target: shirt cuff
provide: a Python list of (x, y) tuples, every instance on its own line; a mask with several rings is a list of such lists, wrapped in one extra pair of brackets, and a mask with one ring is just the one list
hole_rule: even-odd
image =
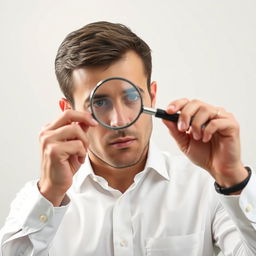
[(50, 226), (54, 229), (57, 229), (67, 210), (69, 206), (70, 199), (66, 195), (60, 207), (54, 207), (51, 202), (46, 199), (39, 191), (37, 185), (37, 181), (33, 181), (26, 184), (25, 187), (21, 190), (12, 204), (10, 214), (8, 218), (10, 222), (21, 229), (21, 232), (19, 232), (19, 236), (23, 236), (37, 231), (44, 228), (46, 226)]
[(218, 194), (218, 196), (222, 204), (236, 219), (238, 218), (242, 218), (246, 217), (251, 223), (256, 223), (256, 175), (254, 171), (253, 170), (249, 181), (246, 186), (242, 191), (240, 195), (229, 195), (225, 196), (225, 195)]

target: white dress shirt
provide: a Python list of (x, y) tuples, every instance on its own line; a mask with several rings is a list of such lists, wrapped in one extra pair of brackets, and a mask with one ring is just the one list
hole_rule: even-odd
[(0, 256), (92, 256), (144, 256), (212, 256), (218, 247), (226, 255), (244, 255), (251, 256), (256, 255), (256, 180), (254, 172), (249, 182), (240, 196), (226, 196), (218, 194), (215, 190), (213, 185), (214, 181), (207, 172), (194, 165), (186, 158), (182, 156), (170, 156), (166, 153), (160, 152), (155, 146), (151, 145), (149, 150), (148, 159), (144, 170), (135, 176), (134, 183), (123, 193), (110, 187), (105, 179), (94, 174), (88, 158), (85, 163), (75, 175), (72, 186), (68, 192), (68, 197), (61, 207), (55, 207), (39, 193), (36, 181), (30, 182), (22, 189), (12, 204), (10, 213), (3, 228), (0, 232), (1, 251)]

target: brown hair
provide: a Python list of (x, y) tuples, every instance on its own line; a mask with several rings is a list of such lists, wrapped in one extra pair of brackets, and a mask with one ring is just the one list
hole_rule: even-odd
[(107, 66), (118, 60), (129, 50), (135, 51), (142, 59), (147, 77), (148, 88), (150, 84), (152, 66), (151, 55), (151, 51), (148, 45), (127, 27), (121, 24), (102, 21), (89, 24), (67, 35), (67, 36), (59, 47), (55, 61), (55, 72), (61, 89), (64, 95), (74, 107), (72, 79), (72, 71), (78, 68), (92, 66)]

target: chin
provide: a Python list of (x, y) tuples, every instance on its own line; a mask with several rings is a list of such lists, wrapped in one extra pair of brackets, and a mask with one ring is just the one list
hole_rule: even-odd
[(113, 167), (116, 168), (126, 168), (131, 167), (137, 164), (141, 161), (143, 156), (143, 152), (142, 151), (139, 155), (136, 150), (136, 154), (133, 153), (132, 155), (131, 153), (121, 156), (117, 157), (115, 156), (116, 159), (110, 158), (109, 159), (108, 164)]
[(122, 162), (114, 163), (109, 163), (110, 166), (114, 168), (121, 169), (123, 169), (131, 167), (137, 164), (139, 161), (135, 162), (128, 162), (120, 163)]

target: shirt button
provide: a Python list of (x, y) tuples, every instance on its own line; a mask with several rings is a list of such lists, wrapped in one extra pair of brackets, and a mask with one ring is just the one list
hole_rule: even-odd
[(48, 221), (48, 217), (46, 215), (42, 214), (42, 216), (41, 214), (39, 218), (40, 222), (45, 223)]
[(253, 208), (251, 204), (249, 204), (245, 207), (245, 211), (248, 213), (251, 212)]
[(120, 246), (123, 247), (127, 247), (128, 246), (128, 242), (126, 240), (122, 240), (120, 243)]

